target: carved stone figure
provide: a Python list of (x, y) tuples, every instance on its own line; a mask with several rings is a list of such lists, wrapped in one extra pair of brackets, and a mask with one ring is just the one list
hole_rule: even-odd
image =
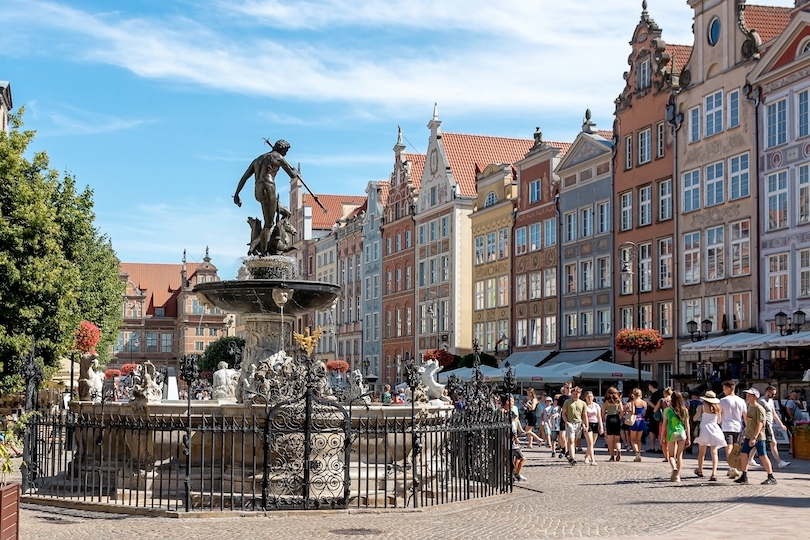
[(138, 365), (132, 376), (133, 381), (132, 396), (131, 401), (140, 402), (159, 402), (162, 397), (162, 389), (163, 375), (157, 371), (154, 365), (151, 362), (147, 361), (142, 364)]
[(98, 362), (97, 355), (92, 353), (83, 353), (80, 358), (80, 367), (78, 384), (79, 394), (79, 399), (83, 401), (95, 400), (100, 401), (104, 379), (104, 373), (95, 371), (98, 367)]
[(444, 401), (450, 402), (450, 399), (446, 396), (444, 394), (445, 385), (437, 382), (434, 377), (441, 368), (441, 367), (436, 360), (428, 360), (419, 367), (419, 372), (421, 376), (421, 381), (422, 385), (426, 390), (427, 397), (430, 399), (440, 399)]
[(237, 389), (239, 382), (239, 371), (229, 368), (227, 362), (222, 361), (218, 363), (217, 368), (213, 375), (213, 398), (224, 400), (235, 400)]
[(359, 401), (362, 395), (362, 401), (367, 404), (371, 403), (370, 395), (363, 396), (368, 392), (368, 388), (364, 383), (364, 379), (360, 369), (351, 371), (348, 375), (348, 383), (347, 402), (351, 402), (355, 400)]

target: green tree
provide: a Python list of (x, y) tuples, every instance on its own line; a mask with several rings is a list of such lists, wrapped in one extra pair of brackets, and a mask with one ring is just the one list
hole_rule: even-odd
[(10, 133), (0, 133), (0, 392), (18, 391), (23, 384), (19, 372), (22, 355), (29, 351), (32, 337), (36, 340), (36, 356), (46, 369), (46, 375), (55, 370), (61, 357), (68, 354), (73, 345), (75, 330), (82, 319), (90, 320), (100, 328), (103, 337), (98, 350), (103, 359), (122, 322), (120, 306), (124, 285), (118, 278), (118, 264), (108, 240), (94, 226), (92, 192), (88, 187), (78, 194), (74, 177), (50, 169), (46, 152), (36, 152), (30, 160), (24, 156), (34, 138), (34, 131), (23, 131), (22, 110), (9, 116)]
[[(199, 368), (200, 372), (211, 371), (216, 371), (216, 366), (220, 361), (224, 361), (228, 363), (228, 367), (238, 369), (235, 363), (236, 356), (232, 351), (240, 351), (244, 348), (245, 342), (243, 338), (235, 336), (224, 336), (208, 345), (200, 359)], [(233, 349), (230, 344), (234, 344)]]

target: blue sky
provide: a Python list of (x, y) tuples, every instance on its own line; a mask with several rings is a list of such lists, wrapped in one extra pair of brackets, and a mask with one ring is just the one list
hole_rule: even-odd
[[(121, 260), (136, 262), (179, 262), (185, 248), (191, 261), (202, 259), (206, 245), (223, 278), (236, 276), (249, 234), (245, 218), (261, 213), (249, 185), (239, 209), (230, 198), (249, 161), (267, 149), (261, 139), (287, 139), (292, 145), (287, 159), (301, 164), (304, 180), (318, 193), (363, 194), (368, 181), (386, 179), (391, 172), (397, 125), (401, 125), (411, 151), (425, 152), (429, 131), (425, 128), (437, 101), (444, 131), (528, 138), (539, 125), (548, 140), (573, 141), (588, 106), (600, 128), (611, 128), (613, 101), (623, 87), (631, 34), (641, 14), (641, 0), (552, 1), (548, 0), (410, 0), (406, 2), (323, 0), (186, 0), (67, 1), (5, 0), (0, 14), (0, 79), (11, 81), (15, 109), (26, 106), (25, 126), (38, 132), (34, 150), (47, 150), (54, 168), (71, 173), (94, 190), (98, 227), (110, 237)], [(691, 10), (685, 0), (648, 0), (648, 11), (663, 29), (666, 42), (692, 45)], [(759, 0), (760, 4), (792, 6), (793, 0)], [(284, 201), (289, 184), (280, 172)]]

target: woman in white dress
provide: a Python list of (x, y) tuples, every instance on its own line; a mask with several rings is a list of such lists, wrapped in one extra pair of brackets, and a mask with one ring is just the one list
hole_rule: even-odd
[(699, 478), (704, 476), (702, 471), (706, 445), (711, 448), (712, 464), (712, 472), (709, 481), (717, 481), (716, 475), (718, 463), (718, 449), (727, 445), (720, 425), (721, 417), (720, 401), (713, 391), (708, 391), (700, 398), (703, 402), (703, 406), (695, 413), (694, 420), (700, 422), (699, 434), (693, 441), (700, 446), (697, 458), (698, 464), (695, 473)]

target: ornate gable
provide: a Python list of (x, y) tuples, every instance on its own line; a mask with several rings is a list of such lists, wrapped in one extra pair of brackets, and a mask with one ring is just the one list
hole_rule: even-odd
[(563, 171), (581, 164), (600, 156), (609, 155), (612, 153), (612, 144), (600, 137), (598, 138), (588, 134), (580, 133), (571, 148), (557, 167), (556, 172)]
[(752, 72), (749, 78), (752, 84), (761, 83), (766, 93), (772, 92), (782, 87), (793, 83), (798, 80), (810, 77), (810, 22), (810, 12), (802, 11), (796, 14), (784, 31), (782, 35), (771, 44), (763, 57)]

